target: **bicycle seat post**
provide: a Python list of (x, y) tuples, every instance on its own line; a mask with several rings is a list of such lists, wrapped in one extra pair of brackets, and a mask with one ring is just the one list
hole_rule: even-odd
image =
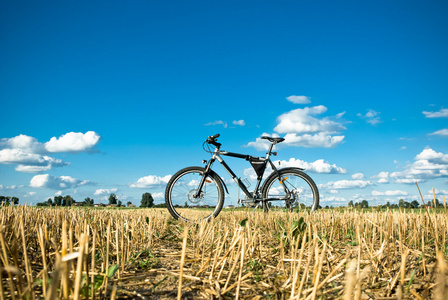
[(269, 158), (272, 153), (273, 147), (276, 143), (275, 141), (271, 141), (271, 143), (268, 151), (266, 157), (266, 159), (270, 159)]

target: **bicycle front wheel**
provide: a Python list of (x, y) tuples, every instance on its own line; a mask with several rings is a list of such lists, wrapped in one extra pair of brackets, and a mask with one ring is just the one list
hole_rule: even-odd
[(188, 167), (177, 172), (170, 180), (167, 185), (165, 195), (165, 201), (169, 212), (175, 219), (195, 222), (217, 216), (220, 212), (223, 206), (224, 200), (224, 191), (219, 177), (215, 173), (207, 175), (198, 197), (196, 197), (200, 183), (203, 178), (205, 169), (201, 167)]
[(280, 178), (276, 172), (272, 173), (266, 180), (262, 189), (262, 195), (263, 199), (268, 199), (268, 201), (263, 200), (263, 206), (264, 212), (268, 212), (270, 208), (269, 203), (273, 206), (281, 207), (293, 212), (293, 208), (302, 209), (308, 209), (312, 212), (318, 209), (319, 205), (319, 193), (316, 185), (312, 179), (305, 173), (297, 169), (292, 168), (290, 169), (279, 170)]

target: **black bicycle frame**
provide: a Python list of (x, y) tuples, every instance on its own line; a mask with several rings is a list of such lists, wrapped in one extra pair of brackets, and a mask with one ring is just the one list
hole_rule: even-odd
[[(268, 152), (267, 153), (266, 158), (257, 157), (248, 155), (219, 150), (219, 147), (216, 147), (212, 157), (208, 162), (203, 176), (200, 183), (197, 191), (194, 196), (195, 198), (199, 197), (202, 189), (205, 182), (205, 178), (211, 173), (211, 168), (216, 159), (221, 164), (231, 177), (237, 184), (248, 198), (249, 199), (255, 198), (257, 196), (263, 176), (259, 176), (255, 189), (253, 193), (249, 192), (245, 184), (235, 174), (232, 170), (227, 164), (220, 156), (221, 155), (244, 159), (249, 161), (251, 158), (263, 160), (269, 162), (274, 172), (275, 172), (280, 176), (279, 172), (275, 166), (269, 158), (272, 153), (272, 149), (274, 144), (271, 144)], [(286, 191), (287, 190), (286, 186), (282, 183), (281, 183), (284, 187)], [(284, 200), (282, 199), (274, 199), (277, 200)]]

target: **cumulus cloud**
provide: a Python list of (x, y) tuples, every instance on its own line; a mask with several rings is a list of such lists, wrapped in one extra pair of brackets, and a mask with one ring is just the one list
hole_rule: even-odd
[[(245, 147), (253, 147), (258, 150), (263, 151), (269, 150), (270, 143), (269, 141), (265, 139), (261, 139), (261, 137), (255, 139), (257, 140), (253, 142), (249, 142)], [(264, 133), (260, 136), (264, 136), (281, 137), (277, 134), (275, 134), (269, 135), (268, 133)]]
[(364, 174), (362, 173), (357, 173), (352, 175), (352, 179), (353, 179), (357, 180), (362, 179), (364, 178)]
[(130, 188), (145, 188), (155, 186), (159, 186), (166, 185), (170, 179), (172, 175), (167, 175), (163, 177), (156, 176), (154, 175), (150, 175), (141, 178), (136, 181), (138, 182), (130, 184)]
[(389, 183), (389, 172), (381, 172), (377, 175), (373, 176), (373, 178), (378, 178), (378, 183)]
[(333, 133), (342, 130), (346, 129), (341, 123), (334, 121), (327, 117), (321, 118), (323, 119), (318, 119), (313, 116), (322, 114), (326, 112), (327, 108), (322, 105), (311, 107), (306, 107), (302, 109), (296, 109), (288, 112), (281, 115), (277, 118), (278, 124), (273, 130), (279, 133), (313, 133), (324, 132)]
[(326, 184), (322, 184), (318, 187), (320, 187), (328, 189), (348, 189), (361, 188), (365, 188), (368, 186), (372, 185), (372, 182), (363, 180), (339, 180), (341, 181), (329, 182)]
[(286, 98), (286, 99), (291, 102), (297, 104), (307, 104), (311, 102), (309, 98), (310, 97), (304, 96), (300, 96), (292, 95)]
[(344, 140), (345, 136), (332, 136), (325, 132), (321, 132), (316, 134), (310, 135), (312, 134), (307, 134), (299, 135), (295, 133), (290, 133), (285, 135), (285, 140), (281, 145), (289, 146), (304, 147), (308, 148), (313, 147), (334, 148), (338, 145)]
[(45, 145), (45, 149), (49, 152), (53, 153), (58, 152), (83, 152), (92, 150), (96, 146), (100, 140), (100, 135), (93, 131), (89, 131), (84, 134), (80, 132), (70, 132), (59, 137), (60, 138), (52, 137)]
[(19, 149), (23, 151), (23, 152), (36, 153), (41, 153), (45, 152), (45, 146), (36, 139), (33, 137), (21, 134), (20, 135), (12, 138), (4, 138), (0, 139), (0, 149)]
[(422, 160), (426, 160), (435, 163), (444, 164), (448, 164), (448, 154), (440, 153), (442, 152), (437, 152), (430, 148), (426, 148), (419, 154), (414, 159), (418, 161)]
[[(276, 165), (280, 165), (282, 168), (291, 167), (300, 168), (304, 169), (308, 172), (314, 173), (335, 174), (346, 174), (346, 169), (339, 167), (334, 164), (330, 164), (322, 159), (320, 159), (310, 163), (299, 159), (291, 158), (288, 161), (284, 160), (281, 161), (279, 160), (272, 162)], [(244, 170), (244, 174), (253, 180), (257, 180), (257, 176), (253, 168), (248, 168)], [(268, 166), (263, 177), (267, 177), (272, 171), (272, 167)]]
[(448, 129), (442, 129), (440, 130), (439, 130), (435, 132), (428, 134), (431, 135), (437, 135), (445, 137), (448, 137)]
[(245, 126), (245, 121), (243, 120), (234, 120), (232, 123), (232, 124), (240, 126)]
[(5, 164), (17, 164), (15, 170), (19, 172), (36, 173), (47, 171), (54, 167), (61, 167), (70, 164), (64, 161), (46, 155), (46, 154), (58, 152), (74, 152), (91, 151), (96, 145), (100, 139), (99, 135), (91, 130), (84, 134), (72, 132), (66, 134), (58, 138), (52, 137), (49, 142), (43, 143), (39, 142), (36, 138), (21, 134), (21, 135), (11, 138), (4, 138), (0, 139), (0, 163)]
[(58, 190), (72, 188), (92, 184), (89, 180), (81, 180), (74, 178), (70, 176), (62, 176), (58, 177), (52, 176), (48, 174), (42, 174), (40, 175), (36, 175), (31, 179), (30, 183), (30, 187), (39, 188), (48, 188)]
[(94, 195), (105, 195), (117, 192), (118, 189), (117, 188), (114, 188), (110, 189), (97, 189), (94, 193)]
[(360, 113), (357, 114), (357, 116), (363, 119), (368, 123), (372, 125), (376, 125), (381, 122), (382, 122), (379, 116), (380, 113), (375, 111), (376, 110), (369, 109), (367, 113), (364, 115)]
[(16, 171), (23, 172), (32, 173), (36, 173), (49, 170), (53, 167), (60, 167), (70, 164), (59, 159), (56, 159), (48, 156), (42, 155), (36, 153), (32, 153), (20, 148), (13, 149), (6, 149), (0, 150), (0, 163), (5, 164), (18, 164), (15, 169)]
[(311, 163), (306, 162), (299, 159), (291, 158), (287, 161), (283, 160), (273, 162), (278, 165), (279, 161), (282, 167), (291, 167), (302, 168), (310, 172), (316, 173), (335, 174), (346, 174), (346, 169), (339, 167), (334, 164), (330, 164), (323, 159), (319, 159)]
[[(281, 147), (285, 146), (306, 147), (317, 147), (332, 148), (343, 142), (345, 135), (338, 135), (338, 132), (346, 129), (340, 121), (336, 121), (345, 113), (341, 113), (333, 117), (325, 117), (317, 118), (316, 116), (325, 113), (327, 110), (326, 106), (320, 105), (319, 106), (300, 108), (284, 113), (277, 118), (277, 125), (274, 129), (275, 133), (269, 136), (277, 137), (281, 134), (284, 134), (285, 141), (278, 145)], [(258, 137), (255, 142), (251, 142), (245, 145), (254, 147), (258, 150), (267, 150), (269, 146), (269, 142)], [(262, 135), (270, 135), (265, 133)]]
[(421, 112), (427, 117), (425, 118), (448, 118), (448, 109), (440, 109), (440, 110), (435, 112), (431, 111), (432, 112), (425, 111)]
[(407, 192), (400, 190), (392, 190), (381, 192), (382, 191), (373, 190), (372, 193), (373, 196), (407, 196), (408, 194)]
[(408, 164), (404, 170), (398, 172), (394, 172), (389, 175), (391, 178), (395, 178), (395, 183), (403, 183), (412, 184), (416, 182), (422, 182), (429, 179), (440, 178), (448, 177), (448, 154), (437, 152), (432, 149), (428, 147), (419, 154), (413, 159), (415, 160), (412, 164)]

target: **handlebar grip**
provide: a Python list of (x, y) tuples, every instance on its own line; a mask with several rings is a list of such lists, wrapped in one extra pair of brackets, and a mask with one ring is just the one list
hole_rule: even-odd
[(219, 136), (220, 138), (220, 134), (219, 133), (212, 136), (209, 136), (209, 140), (214, 140), (218, 138)]

